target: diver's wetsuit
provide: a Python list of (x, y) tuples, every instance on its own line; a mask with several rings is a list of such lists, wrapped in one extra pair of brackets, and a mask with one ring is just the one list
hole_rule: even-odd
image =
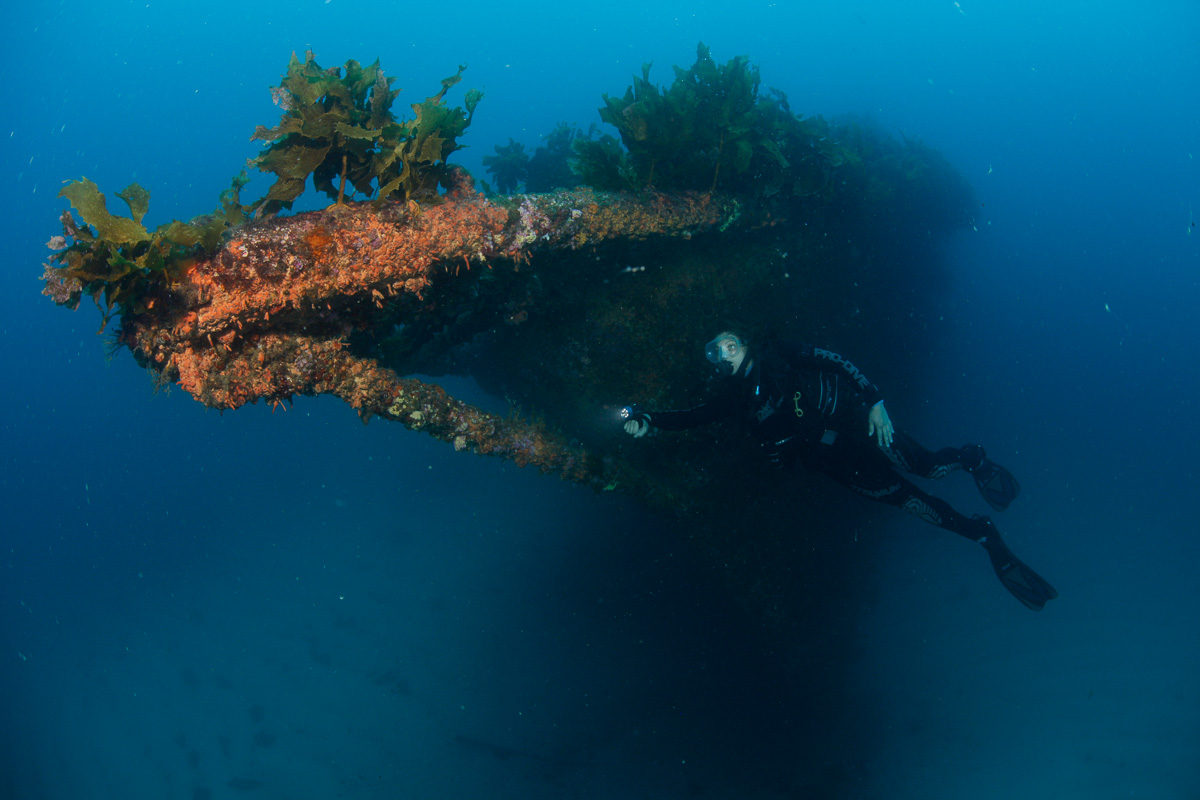
[(975, 541), (987, 532), (980, 521), (958, 513), (945, 501), (928, 494), (897, 473), (896, 467), (925, 478), (938, 478), (966, 466), (974, 467), (982, 457), (969, 448), (945, 448), (933, 453), (906, 434), (896, 431), (891, 448), (881, 448), (868, 434), (870, 409), (882, 399), (879, 390), (851, 362), (828, 350), (779, 342), (747, 354), (747, 368), (725, 382), (722, 392), (694, 409), (648, 412), (650, 425), (665, 430), (681, 430), (732, 416), (741, 417), (757, 431), (768, 459), (783, 468), (799, 460), (812, 470), (822, 472), (866, 497), (896, 506), (931, 523)]

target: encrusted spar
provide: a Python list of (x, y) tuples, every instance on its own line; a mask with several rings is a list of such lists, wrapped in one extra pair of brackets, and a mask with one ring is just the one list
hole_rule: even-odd
[[(368, 329), (386, 313), (394, 315), (402, 298), (422, 298), (433, 281), (476, 280), (477, 267), (496, 261), (527, 261), (533, 252), (575, 248), (614, 239), (641, 239), (656, 235), (683, 236), (727, 225), (739, 215), (737, 202), (711, 194), (605, 193), (580, 189), (492, 201), (475, 192), (463, 181), (439, 204), (421, 207), (412, 202), (376, 208), (366, 203), (244, 224), (210, 257), (195, 261), (174, 278), (147, 282), (137, 302), (124, 304), (118, 340), (163, 381), (175, 381), (206, 406), (224, 410), (262, 399), (277, 405), (296, 395), (335, 394), (367, 417), (383, 416), (451, 443), (457, 448), (498, 455), (579, 481), (609, 484), (613, 478), (585, 454), (539, 425), (489, 414), (448, 395), (440, 386), (400, 377), (371, 359), (353, 354), (344, 342), (352, 332)], [(65, 270), (49, 270), (48, 279), (59, 279), (58, 295)]]
[[(165, 364), (179, 339), (220, 342), (227, 347), (248, 333), (314, 325), (338, 338), (386, 306), (390, 297), (406, 293), (421, 297), (432, 280), (470, 279), (461, 273), (498, 259), (527, 260), (534, 251), (578, 247), (614, 239), (639, 239), (657, 235), (684, 236), (723, 225), (738, 214), (736, 201), (698, 193), (632, 195), (578, 190), (520, 196), (499, 204), (463, 187), (445, 202), (424, 208), (412, 203), (376, 209), (364, 204), (251, 223), (239, 229), (215, 255), (193, 265), (174, 285), (149, 288), (162, 312), (126, 315), (124, 328), (154, 328), (153, 336), (138, 335), (136, 344), (153, 364)], [(331, 324), (335, 318), (347, 318), (350, 328)]]

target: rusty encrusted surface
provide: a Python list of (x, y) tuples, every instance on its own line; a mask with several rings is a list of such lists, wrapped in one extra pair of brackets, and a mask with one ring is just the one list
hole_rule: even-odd
[(297, 395), (331, 394), (342, 398), (364, 417), (382, 416), (474, 452), (498, 455), (587, 483), (611, 483), (611, 467), (602, 466), (539, 424), (489, 414), (449, 396), (441, 387), (398, 375), (346, 347), (348, 337), (386, 318), (394, 320), (403, 303), (424, 302), (432, 281), (473, 281), (494, 262), (517, 266), (536, 252), (578, 248), (610, 240), (670, 236), (682, 237), (731, 224), (740, 216), (736, 201), (702, 193), (618, 195), (582, 189), (492, 201), (464, 186), (433, 206), (357, 204), (246, 224), (212, 257), (191, 265), (178, 281), (151, 290), (142, 313), (123, 315), (121, 341), (165, 382), (174, 381), (208, 407), (225, 410), (261, 400), (277, 405)]

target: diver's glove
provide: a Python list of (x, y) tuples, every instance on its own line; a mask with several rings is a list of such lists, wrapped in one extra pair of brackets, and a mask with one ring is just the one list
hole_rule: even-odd
[(651, 416), (634, 403), (621, 409), (620, 416), (624, 421), (623, 427), (626, 432), (636, 438), (641, 438), (648, 432), (651, 426)]
[(894, 428), (882, 400), (872, 407), (869, 416), (869, 426), (868, 435), (877, 437), (878, 446), (882, 448), (891, 448), (894, 436)]
[(769, 463), (776, 468), (782, 470), (789, 468), (794, 462), (797, 456), (797, 440), (795, 436), (789, 436), (778, 440), (763, 443), (764, 456)]

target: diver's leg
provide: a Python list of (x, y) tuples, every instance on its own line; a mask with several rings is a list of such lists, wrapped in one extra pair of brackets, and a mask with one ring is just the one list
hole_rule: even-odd
[(925, 478), (939, 479), (956, 470), (964, 470), (971, 474), (983, 498), (995, 511), (1004, 511), (1020, 492), (1020, 485), (1014, 476), (1006, 469), (988, 458), (983, 447), (975, 444), (967, 444), (959, 448), (949, 447), (933, 452), (922, 446), (909, 435), (898, 431), (890, 448), (885, 448), (881, 450), (895, 466)]
[[(928, 522), (975, 541), (982, 535), (974, 520), (959, 513), (944, 500), (925, 493), (895, 470), (892, 455), (876, 445), (874, 441), (841, 435), (824, 438), (814, 446), (805, 462), (811, 468), (821, 471), (864, 497), (898, 507)], [(892, 451), (913, 454), (932, 463), (934, 455), (904, 434), (897, 432), (896, 439), (901, 444)]]
[(864, 497), (898, 507), (933, 524), (953, 531), (965, 537), (975, 539), (970, 519), (958, 513), (946, 502), (923, 492), (907, 479), (898, 474), (894, 466), (896, 453), (919, 458), (924, 466), (933, 463), (934, 455), (904, 434), (897, 432), (892, 451), (882, 450), (874, 442), (847, 436), (838, 436), (829, 444), (816, 444), (814, 454), (820, 457), (813, 466)]
[(876, 498), (896, 505), (919, 518), (976, 542), (984, 548), (995, 572), (1005, 589), (1031, 610), (1041, 610), (1048, 601), (1058, 596), (1056, 589), (1027, 565), (1016, 557), (1005, 543), (990, 518), (979, 516), (968, 518), (954, 510), (946, 501), (921, 491), (903, 478), (899, 478), (900, 488), (894, 493)]
[(949, 503), (942, 499), (924, 492), (907, 480), (897, 475), (886, 492), (881, 494), (876, 491), (869, 492), (857, 486), (851, 487), (860, 493), (882, 502), (895, 506), (931, 524), (945, 529), (976, 542), (986, 533), (977, 519), (968, 517), (956, 511)]
[(963, 448), (943, 448), (935, 452), (929, 450), (916, 441), (913, 437), (901, 431), (896, 431), (891, 447), (881, 449), (894, 465), (908, 472), (925, 478), (940, 479), (951, 472), (962, 469), (969, 469), (973, 464), (978, 464), (982, 457), (977, 458), (966, 448), (978, 446), (969, 445)]
[(924, 492), (894, 471), (888, 461), (881, 457), (879, 448), (848, 440), (839, 447), (830, 447), (821, 465), (822, 471), (866, 497), (896, 506), (919, 518), (980, 544), (987, 554), (995, 572), (1004, 587), (1030, 610), (1039, 610), (1050, 600), (1059, 596), (1054, 587), (1016, 557), (1003, 541), (991, 520), (986, 517), (967, 517), (959, 513), (946, 501)]

